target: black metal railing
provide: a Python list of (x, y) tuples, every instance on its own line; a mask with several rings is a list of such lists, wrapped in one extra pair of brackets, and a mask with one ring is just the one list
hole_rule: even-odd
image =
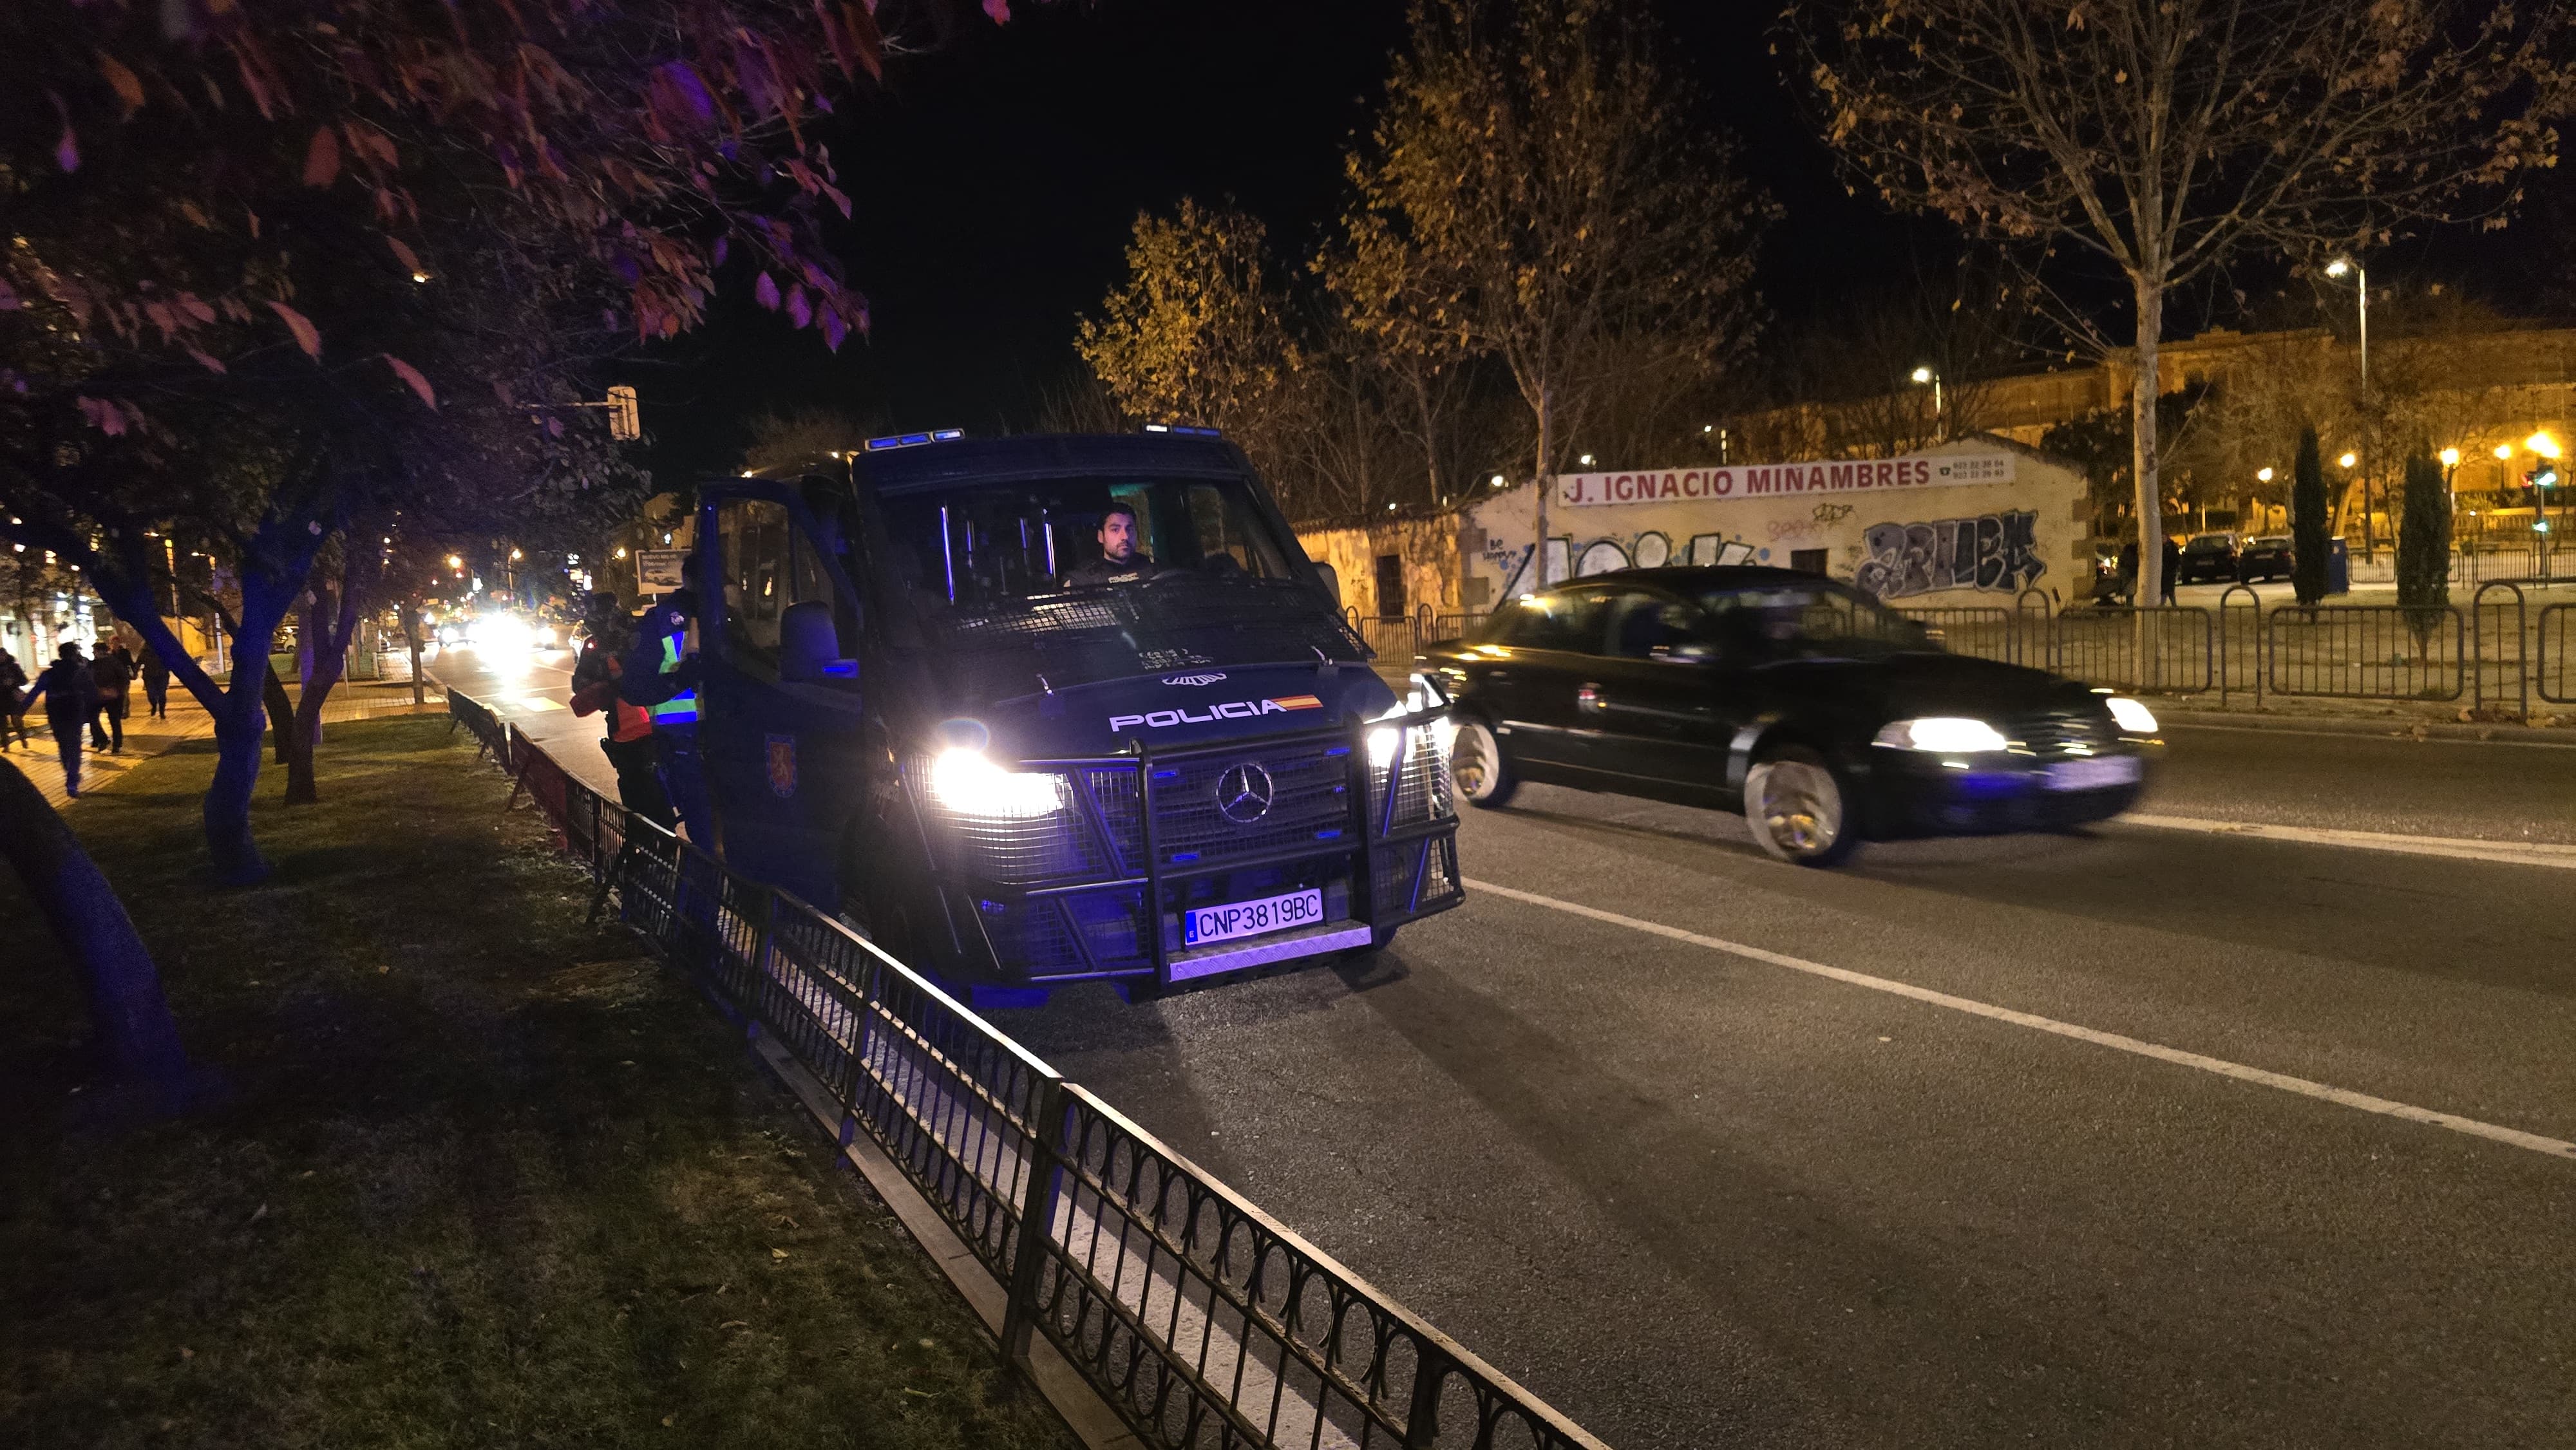
[(2460, 610), (2446, 606), (2362, 606), (2279, 607), (2266, 616), (2264, 687), (2278, 695), (2444, 701), (2458, 699), (2466, 687), (2466, 634)]
[(2544, 606), (2538, 613), (2532, 692), (2544, 701), (2563, 704), (2576, 702), (2576, 638), (2570, 635), (2576, 628), (2576, 605), (2557, 603)]
[(2051, 621), (2046, 667), (2092, 684), (2126, 690), (2179, 694), (2207, 692), (2219, 682), (2218, 639), (2211, 610), (2195, 606), (2101, 606), (2066, 610)]
[[(561, 813), (551, 817), (567, 849), (590, 870), (620, 919), (702, 984), (725, 1011), (778, 1045), (841, 1109), (844, 1135), (865, 1132), (1008, 1292), (1001, 1348), (1023, 1366), (1036, 1337), (1052, 1345), (1147, 1445), (1167, 1450), (1269, 1450), (1273, 1447), (1459, 1447), (1463, 1450), (1601, 1450), (1600, 1442), (1087, 1091), (1061, 1076), (920, 974), (794, 896), (751, 880), (559, 770)], [(504, 724), (500, 759), (525, 778), (534, 744)]]

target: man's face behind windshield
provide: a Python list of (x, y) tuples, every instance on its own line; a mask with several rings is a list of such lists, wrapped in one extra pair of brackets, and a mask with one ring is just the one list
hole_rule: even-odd
[(1121, 509), (1111, 511), (1104, 517), (1098, 532), (1098, 537), (1105, 560), (1122, 563), (1132, 560), (1136, 551), (1136, 517), (1130, 512)]

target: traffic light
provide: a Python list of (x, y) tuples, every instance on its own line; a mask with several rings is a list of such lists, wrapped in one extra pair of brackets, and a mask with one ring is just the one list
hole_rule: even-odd
[(631, 385), (616, 385), (607, 390), (608, 413), (611, 436), (615, 441), (633, 441), (640, 438), (640, 410), (637, 392)]

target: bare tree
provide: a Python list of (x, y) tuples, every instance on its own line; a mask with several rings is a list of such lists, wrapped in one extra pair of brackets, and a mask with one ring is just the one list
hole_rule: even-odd
[(1894, 205), (1944, 214), (1976, 235), (2015, 246), (2035, 275), (2059, 282), (2106, 271), (2134, 302), (2134, 466), (2144, 596), (2152, 598), (2161, 556), (2157, 354), (2168, 296), (2251, 251), (2307, 259), (2384, 240), (2403, 224), (2503, 215), (2527, 170), (2552, 163), (2566, 82), (2555, 56), (2564, 16), (2549, 0), (2525, 10), (2479, 0), (2067, 0), (1813, 0), (1792, 10), (1787, 27), (1824, 102), (1826, 135)]
[[(1656, 63), (1651, 26), (1634, 0), (1415, 0), (1412, 52), (1398, 62), (1372, 142), (1350, 168), (1358, 194), (1345, 230), (1365, 251), (1400, 260), (1403, 286), (1388, 290), (1421, 337), (1501, 360), (1536, 425), (1535, 472), (1543, 480), (1630, 374), (1613, 370), (1648, 352), (1656, 369), (1714, 370), (1751, 334), (1753, 239), (1773, 210), (1732, 170), (1729, 146), (1684, 120), (1676, 82)], [(1545, 533), (1546, 488), (1540, 488), (1539, 527)]]

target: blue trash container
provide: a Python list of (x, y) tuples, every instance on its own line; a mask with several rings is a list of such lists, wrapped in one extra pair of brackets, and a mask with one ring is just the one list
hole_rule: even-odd
[(2347, 540), (2340, 536), (2330, 539), (2326, 568), (2325, 594), (2330, 596), (2350, 593), (2350, 567)]

